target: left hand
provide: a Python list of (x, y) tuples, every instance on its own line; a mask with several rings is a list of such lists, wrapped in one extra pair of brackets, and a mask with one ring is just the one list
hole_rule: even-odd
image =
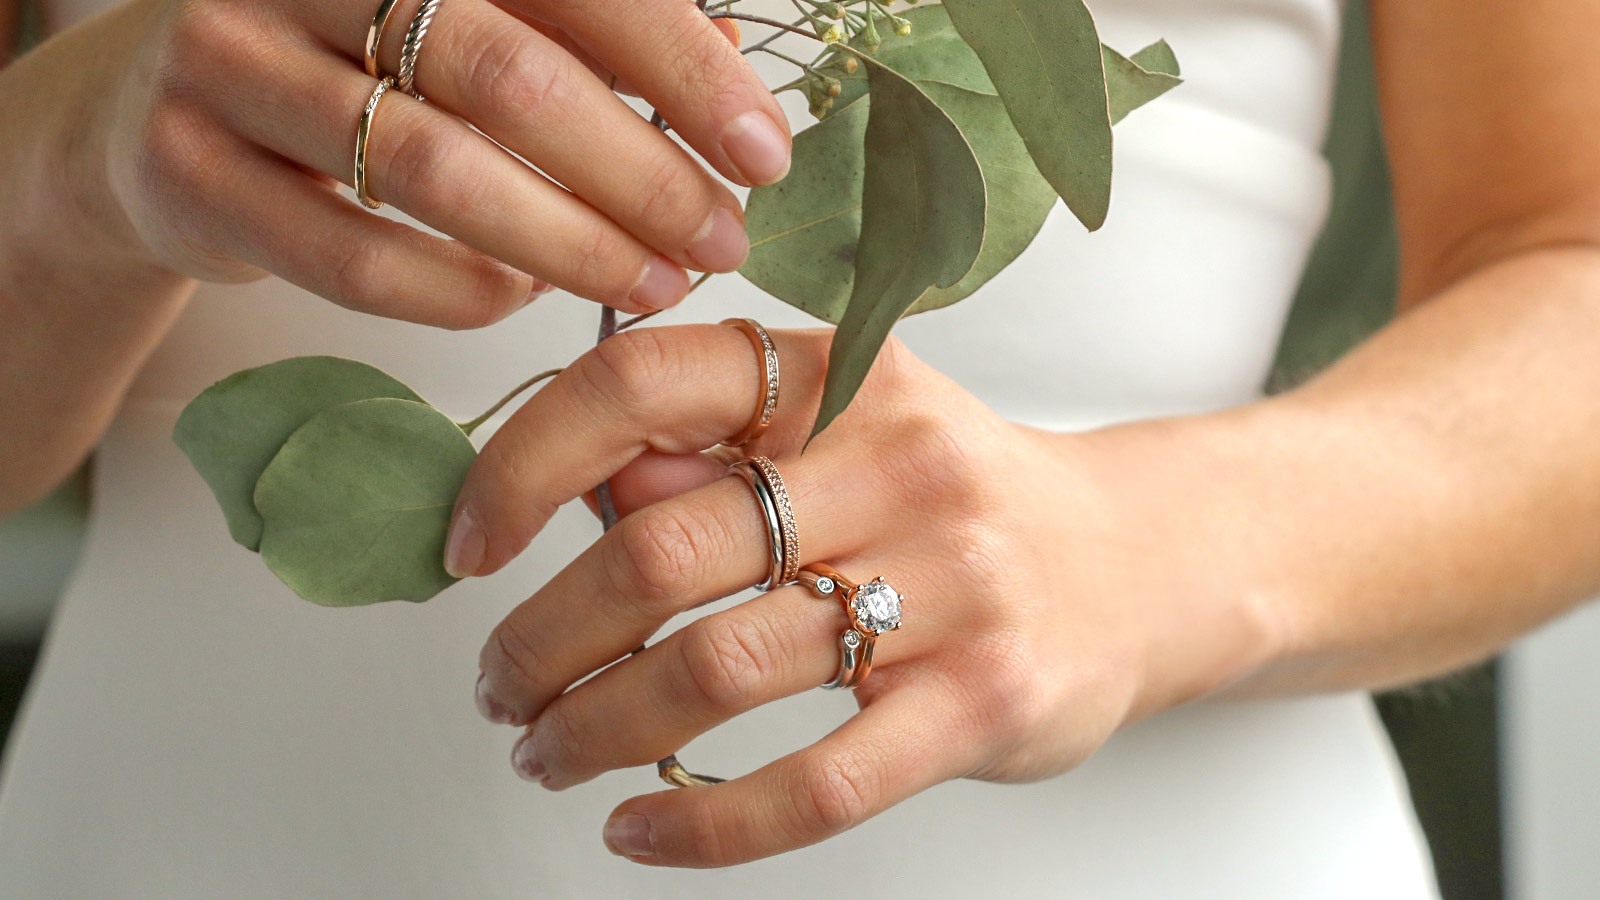
[[(1236, 680), (1272, 655), (1272, 630), (1235, 588), (1236, 568), (1214, 553), (1220, 530), (1159, 488), (1153, 465), (1192, 466), (1171, 430), (1149, 425), (1063, 437), (1008, 423), (891, 339), (852, 406), (800, 456), (819, 401), (829, 339), (825, 331), (772, 332), (782, 364), (782, 394), (772, 428), (741, 452), (771, 456), (783, 474), (798, 519), (802, 563), (827, 562), (858, 582), (882, 575), (906, 596), (905, 627), (878, 639), (874, 669), (856, 693), (862, 711), (820, 741), (728, 783), (641, 795), (618, 806), (604, 830), (608, 847), (640, 863), (700, 867), (736, 864), (799, 848), (839, 833), (916, 793), (957, 776), (1016, 783), (1056, 775), (1083, 760), (1123, 723)], [(725, 476), (728, 454), (703, 452), (740, 431), (757, 406), (759, 360), (743, 334), (725, 325), (631, 330), (602, 343), (542, 389), (488, 442), (463, 487), (447, 552), (449, 569), (462, 575), (492, 573), (524, 549), (556, 509), (609, 477), (623, 520), (497, 626), (480, 656), (479, 707), (493, 721), (528, 726), (512, 757), (523, 776), (559, 790), (617, 768), (651, 764), (723, 721), (765, 703), (815, 687), (834, 674), (845, 616), (838, 603), (792, 585), (700, 619), (574, 688), (574, 683), (629, 653), (674, 615), (763, 580), (768, 563), (766, 526), (747, 484)]]

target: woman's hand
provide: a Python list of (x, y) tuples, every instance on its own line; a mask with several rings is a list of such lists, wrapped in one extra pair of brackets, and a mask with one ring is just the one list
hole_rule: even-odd
[[(726, 784), (651, 794), (622, 803), (605, 828), (611, 849), (639, 861), (676, 866), (720, 866), (760, 858), (823, 840), (940, 781), (961, 777), (1013, 782), (1043, 778), (1074, 766), (1128, 720), (1230, 682), (1271, 655), (1272, 632), (1230, 588), (1227, 561), (1192, 552), (1191, 516), (1171, 515), (1142, 472), (1117, 463), (1132, 442), (1107, 431), (1101, 445), (1010, 425), (891, 340), (851, 408), (800, 455), (819, 400), (829, 334), (811, 331), (773, 333), (782, 365), (782, 392), (773, 427), (744, 451), (774, 458), (794, 503), (803, 563), (826, 562), (858, 582), (882, 575), (906, 596), (903, 628), (879, 637), (872, 674), (855, 694), (864, 710), (821, 741)], [(669, 617), (762, 581), (769, 566), (765, 523), (746, 483), (726, 475), (727, 454), (701, 452), (739, 432), (757, 406), (758, 360), (745, 336), (728, 326), (630, 330), (599, 345), (538, 393), (490, 440), (462, 489), (447, 553), (449, 569), (460, 575), (492, 573), (521, 551), (558, 507), (608, 477), (624, 519), (496, 628), (480, 656), (479, 707), (493, 721), (528, 726), (512, 757), (521, 775), (559, 790), (613, 769), (652, 763), (734, 715), (826, 682), (838, 668), (838, 637), (848, 623), (838, 603), (793, 585), (702, 618), (574, 688), (573, 684), (646, 642)]]
[[(243, 280), (270, 272), (341, 304), (380, 315), (448, 327), (474, 327), (498, 320), (552, 285), (632, 313), (670, 307), (688, 291), (685, 270), (730, 271), (741, 263), (748, 248), (738, 200), (691, 156), (627, 106), (595, 71), (604, 65), (658, 108), (684, 139), (726, 176), (747, 185), (775, 181), (788, 169), (787, 120), (723, 31), (689, 2), (530, 0), (449, 0), (441, 6), (418, 56), (416, 87), (427, 103), (391, 90), (375, 115), (368, 162), (370, 193), (456, 240), (441, 239), (359, 209), (331, 188), (352, 178), (356, 124), (376, 82), (363, 71), (366, 35), (380, 0), (137, 0), (84, 27), (101, 35), (98, 42), (77, 38), (62, 80), (87, 70), (72, 133), (70, 189), (79, 207), (108, 222), (121, 248), (201, 280)], [(379, 56), (382, 72), (394, 73), (417, 0), (400, 0), (389, 18)], [(18, 65), (49, 65), (54, 53), (48, 44)]]

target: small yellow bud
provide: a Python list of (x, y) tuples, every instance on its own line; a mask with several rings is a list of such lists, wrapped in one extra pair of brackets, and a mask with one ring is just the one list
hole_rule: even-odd
[(842, 32), (837, 25), (830, 24), (826, 30), (818, 38), (826, 43), (836, 43), (842, 41), (844, 36)]
[(848, 56), (844, 58), (843, 66), (846, 74), (855, 74), (859, 67), (859, 61), (853, 56)]
[(912, 25), (909, 21), (901, 19), (895, 23), (895, 34), (902, 37), (910, 35), (912, 31)]

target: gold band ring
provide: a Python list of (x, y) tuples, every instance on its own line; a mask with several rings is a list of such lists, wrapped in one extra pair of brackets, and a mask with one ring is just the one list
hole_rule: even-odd
[(368, 209), (380, 209), (384, 204), (372, 198), (367, 189), (367, 153), (372, 124), (378, 107), (385, 94), (396, 84), (392, 77), (384, 77), (378, 81), (371, 94), (363, 111), (357, 130), (353, 184), (358, 200)]
[(854, 584), (828, 565), (812, 564), (800, 570), (798, 580), (822, 597), (837, 597), (842, 604), (850, 623), (839, 638), (840, 664), (835, 677), (821, 686), (825, 688), (856, 688), (870, 675), (876, 639), (883, 634), (900, 628), (905, 598), (880, 576), (863, 584)]
[(729, 318), (720, 324), (731, 325), (743, 333), (750, 342), (758, 358), (760, 371), (758, 401), (756, 409), (749, 423), (738, 435), (723, 442), (727, 447), (738, 447), (747, 444), (759, 437), (770, 425), (778, 402), (780, 386), (780, 374), (778, 356), (773, 341), (765, 329), (752, 318)]
[(434, 18), (444, 0), (424, 0), (410, 24), (405, 38), (397, 80), (397, 86), (400, 91), (419, 100), (423, 99), (414, 86), (415, 73), (422, 43)]
[(384, 31), (398, 0), (381, 0), (369, 27), (365, 44), (365, 71), (369, 77), (377, 78), (379, 74), (378, 53)]

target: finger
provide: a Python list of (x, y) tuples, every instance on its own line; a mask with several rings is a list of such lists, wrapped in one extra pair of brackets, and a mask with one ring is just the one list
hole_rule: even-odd
[[(742, 263), (749, 248), (738, 198), (683, 149), (631, 109), (580, 61), (544, 35), (485, 0), (454, 0), (440, 7), (417, 61), (416, 87), (427, 100), (464, 119), (562, 185), (636, 237), (679, 264), (704, 271), (732, 271)], [(352, 42), (365, 28), (358, 8), (341, 2), (312, 6), (313, 25), (332, 45), (360, 57), (362, 47)], [(403, 28), (396, 28), (379, 52), (384, 71), (399, 71)], [(401, 3), (402, 12), (410, 12), (417, 3)]]
[(349, 308), (386, 317), (450, 328), (468, 328), (489, 324), (520, 308), (549, 286), (465, 246), (367, 213), (293, 166), (256, 148), (241, 146), (230, 153), (226, 177), (213, 181), (207, 206), (218, 213), (206, 226), (208, 246)]
[[(724, 460), (707, 453), (670, 455), (648, 450), (607, 479), (617, 516), (624, 517), (645, 507), (703, 486), (725, 476), (732, 460)], [(592, 513), (600, 514), (591, 490), (582, 497)]]
[(681, 867), (719, 867), (755, 860), (813, 844), (849, 829), (919, 792), (972, 771), (981, 758), (981, 713), (974, 713), (958, 692), (929, 665), (896, 670), (902, 676), (892, 689), (881, 690), (862, 711), (814, 744), (731, 781), (705, 787), (670, 790), (633, 798), (618, 806), (607, 821), (603, 837), (609, 849), (638, 863)]
[[(569, 291), (629, 311), (643, 312), (675, 304), (688, 291), (688, 277), (680, 266), (645, 245), (573, 195), (555, 185), (455, 117), (391, 90), (375, 112), (368, 154), (369, 192), (426, 224), (516, 268)], [(319, 51), (293, 50), (286, 64), (271, 47), (241, 50), (236, 65), (254, 74), (243, 82), (275, 85), (273, 90), (246, 90), (219, 103), (217, 112), (238, 134), (280, 155), (350, 183), (356, 126), (375, 83), (343, 58)]]
[[(524, 549), (559, 506), (589, 490), (647, 450), (668, 454), (691, 454), (738, 434), (758, 407), (761, 363), (744, 334), (728, 326), (701, 325), (631, 330), (611, 338), (590, 351), (539, 391), (491, 438), (469, 472), (457, 503), (446, 555), (445, 568), (460, 577), (495, 572)], [(751, 449), (772, 456), (799, 449), (813, 417), (826, 365), (827, 331), (773, 333), (782, 368), (782, 389), (771, 428)]]
[[(834, 677), (839, 665), (838, 638), (848, 622), (835, 598), (822, 598), (801, 587), (788, 587), (694, 621), (649, 648), (606, 669), (557, 698), (538, 717), (513, 751), (513, 764), (521, 776), (555, 790), (573, 786), (612, 769), (648, 764), (681, 750), (692, 739), (738, 715), (765, 704), (813, 688)], [(877, 642), (873, 677), (883, 679), (885, 667), (920, 654), (929, 631), (912, 629)]]
[[(507, 0), (492, 0), (496, 6), (534, 28), (569, 52), (589, 69), (614, 92), (637, 97), (639, 93), (620, 79), (559, 28), (536, 18), (525, 11), (509, 6)], [(740, 47), (742, 39), (740, 26), (735, 19), (716, 19), (712, 22), (734, 47)]]
[[(479, 706), (492, 721), (526, 725), (573, 683), (644, 643), (672, 616), (764, 581), (769, 569), (770, 550), (765, 520), (747, 483), (731, 477), (639, 511), (622, 520), (495, 627), (480, 654)], [(860, 515), (853, 500), (873, 494), (871, 475), (819, 451), (779, 462), (799, 529), (802, 559), (838, 559), (863, 545), (880, 524), (873, 517)]]
[(748, 62), (701, 9), (686, 0), (619, 0), (599, 4), (568, 0), (506, 0), (508, 4), (555, 23), (643, 96), (703, 158), (732, 180), (748, 186), (774, 183), (786, 175), (790, 164), (790, 132), (786, 116)]

